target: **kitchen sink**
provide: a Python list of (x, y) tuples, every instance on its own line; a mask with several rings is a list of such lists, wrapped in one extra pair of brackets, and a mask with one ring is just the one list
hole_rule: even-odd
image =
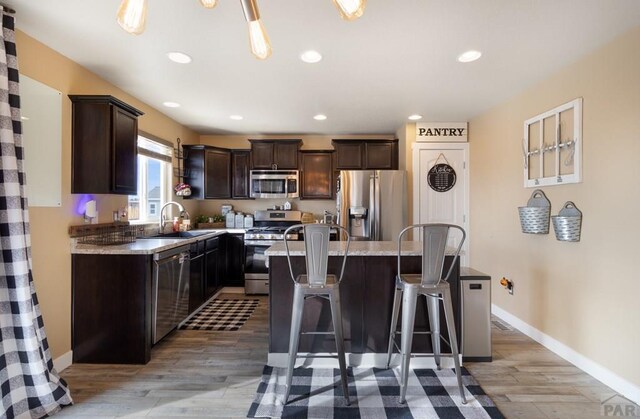
[(211, 233), (211, 231), (182, 231), (180, 232), (174, 232), (162, 234), (159, 234), (151, 236), (139, 237), (142, 239), (160, 239), (164, 238), (177, 239), (186, 239), (190, 238), (197, 237)]

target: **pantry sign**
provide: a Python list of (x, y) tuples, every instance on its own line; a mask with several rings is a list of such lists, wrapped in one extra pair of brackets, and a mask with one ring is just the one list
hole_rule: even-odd
[(468, 142), (467, 132), (468, 134), (467, 122), (456, 122), (452, 123), (416, 123), (416, 142)]

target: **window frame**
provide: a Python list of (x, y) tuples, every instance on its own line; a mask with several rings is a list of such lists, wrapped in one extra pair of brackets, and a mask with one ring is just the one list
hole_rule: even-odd
[[(137, 164), (138, 163), (137, 185), (138, 193), (135, 195), (129, 195), (128, 202), (130, 206), (132, 196), (138, 197), (138, 218), (129, 220), (131, 224), (143, 224), (156, 223), (160, 221), (160, 210), (165, 203), (171, 200), (172, 187), (173, 161), (173, 144), (146, 133), (139, 131), (137, 140), (138, 148)], [(150, 160), (154, 160), (160, 162), (160, 198), (156, 208), (157, 215), (149, 217), (150, 206), (147, 187), (148, 175), (148, 165)], [(158, 151), (151, 150), (144, 147), (145, 143)]]

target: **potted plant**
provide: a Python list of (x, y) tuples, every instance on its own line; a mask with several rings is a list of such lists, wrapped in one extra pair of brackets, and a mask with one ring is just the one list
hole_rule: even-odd
[(195, 220), (196, 225), (196, 229), (208, 229), (225, 228), (224, 217), (218, 214), (215, 214), (211, 216), (205, 215), (198, 215)]

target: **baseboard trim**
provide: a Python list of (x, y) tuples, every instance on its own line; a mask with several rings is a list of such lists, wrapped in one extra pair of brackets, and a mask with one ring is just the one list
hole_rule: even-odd
[[(386, 368), (387, 353), (368, 353), (360, 354), (346, 353), (346, 362), (348, 366), (366, 368)], [(330, 353), (299, 353), (298, 356), (304, 356), (308, 355), (321, 356), (321, 358), (299, 358), (296, 362), (296, 367), (339, 368), (338, 359), (330, 356)], [(437, 368), (433, 357), (427, 356), (423, 357), (417, 354), (419, 356), (411, 359), (410, 364), (410, 368)], [(288, 353), (275, 353), (269, 352), (267, 364), (274, 367), (287, 367)], [(441, 359), (441, 368), (454, 368), (454, 363), (451, 355), (447, 356), (443, 355)], [(400, 363), (400, 355), (396, 352), (392, 357), (391, 362), (391, 366), (398, 366)]]
[(628, 399), (640, 405), (640, 387), (622, 377), (598, 363), (588, 358), (561, 342), (530, 325), (517, 317), (492, 303), (492, 313), (501, 319), (553, 352), (590, 375), (597, 379)]
[(68, 351), (68, 352), (53, 360), (53, 365), (57, 372), (61, 372), (62, 371), (71, 365), (72, 365), (73, 353), (72, 351)]

